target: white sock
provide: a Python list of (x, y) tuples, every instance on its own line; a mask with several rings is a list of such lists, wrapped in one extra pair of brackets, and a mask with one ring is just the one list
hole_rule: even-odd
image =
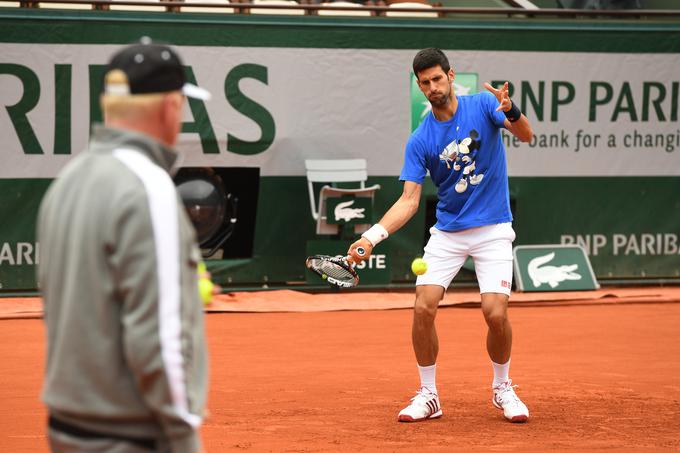
[(423, 367), (419, 365), (418, 366), (421, 384), (421, 388), (425, 388), (434, 394), (437, 394), (436, 383), (435, 385), (436, 371), (436, 364), (431, 365)]
[(508, 381), (509, 381), (509, 376), (510, 358), (505, 364), (498, 364), (492, 361), (492, 363), (494, 374), (493, 387), (497, 386)]

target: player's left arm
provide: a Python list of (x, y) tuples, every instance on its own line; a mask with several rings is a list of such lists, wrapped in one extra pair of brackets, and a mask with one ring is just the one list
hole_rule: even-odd
[(484, 83), (485, 88), (495, 96), (499, 103), (495, 111), (502, 111), (507, 114), (504, 123), (504, 127), (512, 134), (523, 142), (530, 142), (533, 136), (533, 130), (527, 118), (511, 100), (508, 91), (508, 81), (498, 89), (496, 89), (488, 83)]

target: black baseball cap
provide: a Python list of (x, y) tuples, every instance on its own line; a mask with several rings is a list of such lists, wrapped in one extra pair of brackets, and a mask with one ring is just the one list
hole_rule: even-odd
[(212, 96), (208, 91), (195, 85), (187, 83), (185, 71), (179, 55), (168, 45), (153, 42), (149, 37), (142, 37), (139, 42), (128, 46), (114, 54), (107, 67), (106, 74), (114, 70), (120, 70), (125, 74), (127, 81), (104, 83), (104, 93), (112, 95), (133, 95), (159, 93), (174, 91), (182, 91), (185, 96), (208, 101)]

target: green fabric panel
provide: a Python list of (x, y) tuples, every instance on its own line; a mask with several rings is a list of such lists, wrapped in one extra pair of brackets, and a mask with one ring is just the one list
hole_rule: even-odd
[(590, 258), (594, 271), (599, 278), (624, 278), (659, 277), (676, 278), (680, 276), (680, 250), (673, 254), (663, 254), (664, 245), (673, 250), (673, 245), (665, 235), (670, 234), (680, 238), (680, 183), (679, 177), (666, 177), (548, 178), (511, 178), (511, 198), (516, 206), (514, 225), (517, 235), (515, 245), (560, 243), (561, 235), (579, 236), (584, 245), (589, 245)]
[(433, 46), (462, 49), (597, 52), (634, 52), (674, 53), (680, 51), (680, 24), (672, 22), (610, 21), (575, 21), (508, 19), (479, 19), (461, 20), (451, 19), (303, 17), (153, 13), (110, 11), (52, 11), (9, 9), (0, 11), (1, 42), (123, 44), (136, 40), (142, 33), (177, 45), (336, 48), (412, 49)]
[[(571, 236), (590, 251), (590, 259), (597, 279), (656, 278), (680, 279), (680, 197), (680, 178), (669, 177), (553, 178), (510, 178), (511, 205), (514, 211), (515, 245), (559, 244), (563, 236)], [(305, 177), (266, 177), (260, 179), (253, 256), (247, 259), (209, 261), (214, 280), (228, 287), (259, 287), (305, 282), (306, 241), (318, 238), (310, 211)], [(26, 261), (35, 260), (35, 222), (40, 201), (50, 182), (46, 179), (0, 179), (0, 218), (9, 220), (0, 224), (0, 292), (35, 289), (35, 265)], [(419, 210), (412, 220), (389, 239), (388, 257), (392, 283), (406, 283), (415, 280), (409, 268), (413, 258), (421, 255), (430, 227), (434, 222), (433, 209), (436, 198), (435, 188), (428, 180), (425, 184)], [(371, 177), (367, 183), (382, 185), (375, 198), (375, 216), (379, 219), (401, 194), (403, 184), (395, 177)], [(473, 283), (475, 279), (472, 270), (462, 269), (455, 282)]]
[(35, 262), (38, 258), (35, 242), (36, 230), (36, 220), (40, 202), (51, 181), (47, 179), (15, 179), (7, 180), (0, 179), (0, 217), (4, 221), (0, 223), (0, 293), (13, 290), (28, 290), (37, 288)]
[(680, 9), (680, 3), (676, 0), (644, 0), (644, 4), (646, 9), (656, 9), (675, 10)]
[[(511, 200), (515, 214), (514, 227), (517, 233), (516, 245), (559, 243), (562, 235), (571, 235), (577, 240), (590, 241), (591, 262), (598, 278), (680, 278), (680, 255), (650, 254), (649, 245), (645, 254), (636, 256), (632, 253), (636, 244), (642, 249), (642, 235), (652, 235), (655, 242), (659, 234), (673, 234), (680, 238), (680, 198), (669, 198), (667, 194), (680, 193), (680, 178), (511, 178)], [(273, 282), (304, 280), (305, 241), (315, 238), (315, 223), (311, 216), (304, 177), (272, 177), (262, 179), (258, 206), (255, 242), (255, 255), (249, 265), (231, 269), (218, 278), (235, 282), (252, 281), (253, 275), (256, 282)], [(419, 211), (399, 232), (390, 237), (390, 266), (393, 283), (414, 281), (409, 267), (413, 257), (420, 256), (428, 234), (428, 229), (433, 223), (432, 212), (426, 212), (430, 199), (432, 208), (436, 198), (435, 188), (428, 179), (425, 185)], [(402, 184), (396, 177), (375, 177), (367, 182), (382, 184), (375, 198), (375, 215), (378, 219), (401, 194)], [(474, 273), (463, 268), (455, 282), (474, 282)], [(613, 255), (613, 234), (627, 243), (618, 245), (618, 256)], [(607, 245), (595, 244), (602, 236), (606, 238)], [(597, 246), (597, 255), (591, 255)], [(661, 217), (657, 213), (669, 213)], [(631, 247), (629, 255), (624, 254)]]

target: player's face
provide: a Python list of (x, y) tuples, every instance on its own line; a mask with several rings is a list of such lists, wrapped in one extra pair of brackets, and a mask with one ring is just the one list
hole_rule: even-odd
[(421, 71), (417, 74), (418, 80), (418, 85), (433, 107), (440, 107), (445, 105), (450, 100), (452, 87), (451, 83), (455, 74), (452, 69), (447, 73), (438, 65)]

